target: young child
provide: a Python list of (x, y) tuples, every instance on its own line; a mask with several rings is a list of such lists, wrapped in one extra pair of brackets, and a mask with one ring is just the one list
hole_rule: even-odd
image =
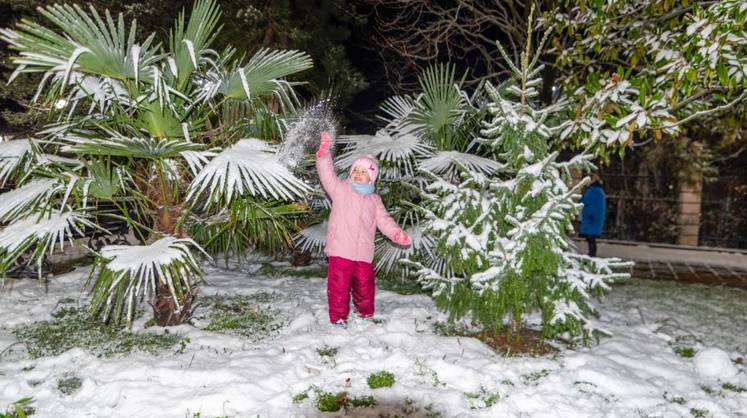
[(336, 176), (329, 150), (332, 139), (327, 131), (321, 133), (321, 141), (316, 156), (316, 166), (321, 183), (332, 202), (331, 213), (329, 218), (325, 252), (328, 257), (328, 272), (327, 291), (330, 322), (343, 326), (347, 323), (351, 290), (356, 311), (361, 318), (371, 318), (374, 312), (375, 276), (372, 263), (374, 252), (374, 240), (377, 227), (386, 236), (398, 245), (409, 246), (412, 242), (407, 233), (400, 228), (385, 208), (379, 195), (374, 192), (375, 181), (378, 173), (378, 166), (375, 157), (367, 155), (357, 159), (352, 165), (349, 180), (342, 180)]

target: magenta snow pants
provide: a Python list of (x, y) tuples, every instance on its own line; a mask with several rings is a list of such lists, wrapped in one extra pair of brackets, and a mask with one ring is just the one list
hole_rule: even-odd
[(340, 257), (330, 256), (328, 261), (327, 290), (330, 322), (335, 323), (339, 321), (346, 322), (348, 318), (351, 289), (355, 308), (360, 317), (371, 317), (374, 313), (375, 279), (373, 264), (362, 261), (354, 261)]

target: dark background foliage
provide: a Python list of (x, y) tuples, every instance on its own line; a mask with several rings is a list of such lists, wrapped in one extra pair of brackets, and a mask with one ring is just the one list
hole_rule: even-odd
[[(392, 93), (385, 80), (384, 65), (368, 35), (370, 7), (363, 3), (344, 0), (222, 0), (220, 4), (222, 12), (222, 29), (213, 46), (218, 51), (230, 44), (248, 55), (263, 47), (304, 50), (314, 59), (314, 68), (300, 76), (307, 83), (299, 89), (306, 100), (316, 97), (333, 97), (344, 126), (348, 131), (361, 131), (373, 128), (373, 116), (377, 104)], [(0, 78), (4, 81), (0, 86), (0, 123), (3, 133), (28, 133), (45, 120), (45, 115), (34, 110), (30, 102), (40, 79), (40, 75), (23, 75), (9, 86), (5, 82), (13, 71), (9, 58), (12, 52), (4, 42), (0, 47)], [(126, 0), (94, 0), (86, 2), (74, 2), (101, 10), (107, 9), (114, 15), (122, 13), (127, 22), (136, 18), (142, 34), (157, 33), (157, 39), (165, 42), (168, 38), (168, 30), (182, 10), (191, 10), (192, 0), (182, 0), (146, 2)], [(22, 18), (45, 21), (36, 9), (56, 2), (51, 0), (0, 0), (0, 27), (11, 27)]]
[[(298, 76), (307, 83), (299, 88), (303, 101), (332, 96), (344, 133), (373, 133), (377, 126), (378, 105), (388, 96), (417, 90), (417, 77), (427, 65), (437, 62), (453, 62), (459, 74), (465, 74), (465, 87), (472, 90), (483, 79), (501, 79), (505, 71), (492, 43), (498, 40), (514, 58), (524, 41), (528, 11), (523, 2), (484, 2), (477, 0), (449, 2), (378, 0), (220, 0), (223, 27), (213, 46), (218, 51), (230, 44), (248, 55), (263, 47), (304, 50), (314, 59), (314, 68)], [(615, 157), (606, 162), (601, 174), (608, 176), (607, 187), (612, 199), (610, 217), (605, 236), (611, 238), (672, 242), (676, 235), (677, 181), (691, 169), (702, 169), (704, 177), (703, 215), (700, 242), (706, 245), (745, 247), (747, 195), (747, 143), (743, 140), (746, 110), (743, 106), (705, 125), (692, 124), (681, 138), (671, 138), (629, 150), (624, 158)], [(13, 69), (9, 61), (11, 52), (3, 42), (0, 47), (0, 135), (19, 136), (32, 133), (46, 122), (47, 113), (36, 110), (30, 102), (41, 75), (23, 75), (10, 85), (5, 84)], [(180, 12), (191, 8), (193, 0), (152, 1), (112, 0), (89, 0), (76, 3), (123, 14), (127, 21), (137, 18), (141, 36), (155, 31), (158, 39), (166, 42), (169, 29)], [(55, 0), (0, 0), (0, 27), (11, 27), (22, 18), (45, 21), (36, 9), (51, 4)], [(550, 0), (535, 0), (540, 14), (558, 2)], [(561, 74), (549, 65), (545, 75), (548, 82)]]

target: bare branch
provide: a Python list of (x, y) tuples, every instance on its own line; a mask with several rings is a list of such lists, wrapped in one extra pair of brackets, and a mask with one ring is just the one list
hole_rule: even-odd
[(702, 111), (695, 112), (684, 118), (680, 120), (675, 123), (663, 125), (663, 129), (669, 129), (686, 123), (691, 121), (708, 115), (712, 115), (731, 108), (746, 98), (747, 98), (747, 90), (744, 91), (732, 101), (724, 104), (720, 106), (713, 107)]
[(407, 80), (422, 72), (428, 65), (436, 61), (450, 61), (470, 69), (465, 85), (475, 85), (484, 79), (507, 73), (509, 69), (494, 46), (498, 40), (515, 63), (519, 61), (522, 45), (526, 45), (527, 19), (532, 3), (540, 13), (548, 6), (550, 0), (517, 0), (503, 1), (465, 0), (457, 2), (434, 2), (430, 0), (365, 0), (372, 8), (374, 42), (381, 48), (398, 56), (407, 67), (395, 65), (386, 71), (393, 73), (405, 70), (407, 74), (390, 75), (389, 80)]

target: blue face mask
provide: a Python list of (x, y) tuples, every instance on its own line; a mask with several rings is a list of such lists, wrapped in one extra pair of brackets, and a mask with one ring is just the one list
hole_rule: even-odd
[(352, 182), (352, 180), (351, 179), (351, 184), (354, 190), (359, 193), (365, 195), (373, 193), (375, 191), (375, 187), (373, 182), (367, 183), (360, 183)]

